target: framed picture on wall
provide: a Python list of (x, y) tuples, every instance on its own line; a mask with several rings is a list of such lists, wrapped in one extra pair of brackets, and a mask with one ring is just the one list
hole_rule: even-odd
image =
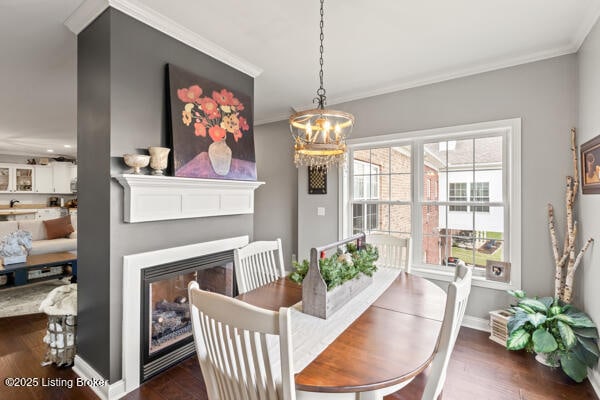
[(252, 97), (242, 92), (228, 88), (209, 79), (184, 70), (173, 65), (168, 65), (168, 70), (172, 152), (173, 156), (174, 175), (180, 177), (243, 180), (256, 181), (256, 168), (253, 129)]
[(581, 174), (581, 185), (583, 194), (600, 194), (600, 134), (594, 138), (580, 146)]
[(486, 263), (486, 279), (488, 280), (509, 283), (510, 281), (510, 277), (511, 263), (507, 262), (491, 260), (488, 259)]
[(327, 169), (323, 167), (317, 166), (308, 166), (308, 194), (327, 194)]

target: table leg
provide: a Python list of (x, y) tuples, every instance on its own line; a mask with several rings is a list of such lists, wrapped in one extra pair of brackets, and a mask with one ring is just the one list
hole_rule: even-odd
[(16, 270), (14, 273), (15, 280), (14, 282), (15, 286), (24, 285), (27, 283), (28, 278), (27, 274), (27, 270), (23, 269), (19, 269), (21, 270)]
[(71, 261), (72, 273), (71, 283), (77, 283), (77, 260)]

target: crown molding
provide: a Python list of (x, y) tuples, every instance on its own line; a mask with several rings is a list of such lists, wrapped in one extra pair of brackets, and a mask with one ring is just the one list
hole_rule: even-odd
[(580, 48), (600, 17), (600, 2), (595, 2), (590, 6), (590, 10), (586, 14), (584, 19), (580, 25), (579, 29), (575, 33), (573, 37), (571, 42), (576, 52)]
[(77, 35), (82, 31), (105, 10), (109, 6), (109, 2), (106, 0), (85, 0), (63, 23), (67, 28)]
[(258, 77), (264, 70), (234, 54), (222, 47), (208, 40), (171, 19), (151, 9), (140, 2), (133, 0), (85, 0), (64, 22), (65, 26), (77, 35), (84, 29), (108, 7), (114, 8), (141, 22), (146, 24), (157, 30), (238, 70), (254, 78)]
[[(578, 51), (581, 43), (573, 40), (569, 44), (551, 49), (516, 57), (488, 62), (483, 62), (467, 68), (460, 68), (435, 74), (428, 74), (372, 89), (368, 90), (358, 91), (352, 94), (338, 97), (328, 98), (327, 107), (340, 104), (363, 99), (442, 82), (516, 66), (574, 53)], [(288, 119), (290, 115), (282, 114), (272, 114), (255, 121), (255, 125), (260, 125), (283, 120)], [(586, 23), (582, 41), (594, 25), (600, 14), (600, 5), (596, 16), (590, 19), (593, 21), (589, 27)], [(291, 106), (293, 110), (302, 111), (314, 108), (314, 103), (301, 105)], [(578, 33), (578, 37), (582, 35), (582, 33)]]
[[(488, 62), (482, 62), (466, 68), (459, 68), (435, 74), (426, 74), (422, 76), (404, 80), (395, 83), (370, 90), (359, 91), (350, 95), (328, 98), (328, 106), (349, 102), (400, 91), (418, 87), (470, 76), (543, 60), (574, 53), (578, 50), (573, 43), (555, 48), (521, 56), (512, 57), (507, 59)], [(292, 106), (295, 110), (306, 110), (315, 107), (311, 103), (310, 105)], [(271, 118), (265, 118), (266, 121)]]

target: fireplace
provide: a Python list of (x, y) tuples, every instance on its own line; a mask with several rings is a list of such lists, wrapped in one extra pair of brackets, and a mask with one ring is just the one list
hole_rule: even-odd
[(187, 286), (191, 280), (197, 280), (201, 288), (231, 296), (236, 293), (233, 263), (233, 250), (248, 244), (248, 236), (240, 236), (183, 246), (124, 256), (123, 263), (123, 340), (122, 352), (124, 393), (129, 392), (139, 387), (140, 383), (168, 368), (195, 352), (187, 302)]
[(194, 352), (194, 348), (189, 307), (187, 296), (187, 286), (192, 281), (197, 281), (201, 289), (232, 296), (236, 293), (234, 281), (233, 256), (233, 251), (222, 252), (160, 265), (145, 269), (142, 274), (143, 278), (143, 285), (141, 331), (143, 332), (141, 378), (144, 381), (168, 368)]

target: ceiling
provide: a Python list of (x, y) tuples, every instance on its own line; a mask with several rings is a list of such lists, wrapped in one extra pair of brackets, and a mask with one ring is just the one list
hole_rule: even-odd
[[(393, 0), (327, 0), (325, 7), (325, 86), (330, 104), (356, 99), (569, 53), (576, 51), (600, 14), (600, 0), (502, 0), (425, 0), (421, 1)], [(76, 135), (76, 37), (62, 24), (83, 0), (0, 0), (0, 153), (40, 155), (52, 148), (56, 154), (74, 154)], [(210, 1), (184, 0), (169, 3), (162, 0), (129, 0), (139, 6), (160, 14), (263, 70), (255, 82), (255, 120), (257, 124), (288, 118), (291, 108), (309, 108), (318, 86), (318, 45), (319, 1), (259, 0), (242, 2), (231, 0)]]

